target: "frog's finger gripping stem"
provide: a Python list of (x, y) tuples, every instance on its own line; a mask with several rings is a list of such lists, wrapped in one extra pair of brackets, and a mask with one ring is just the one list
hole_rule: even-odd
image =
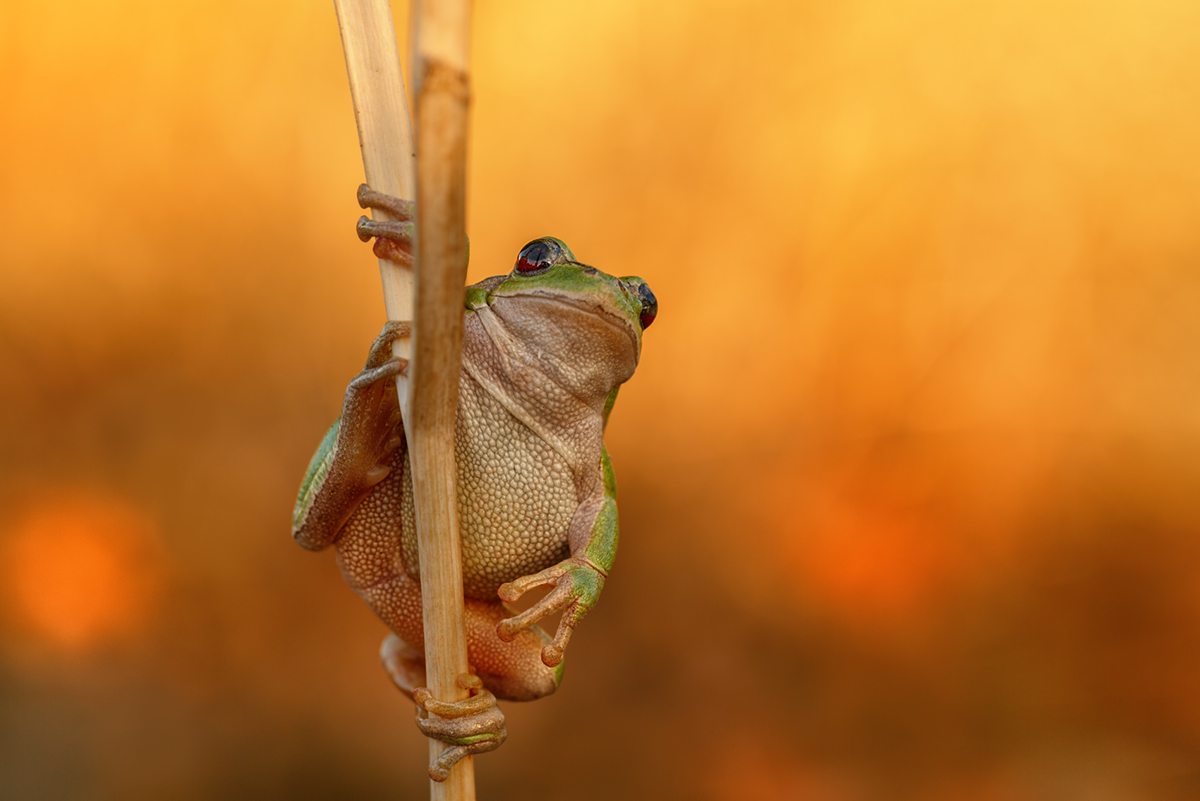
[(385, 259), (406, 268), (412, 268), (413, 262), (411, 251), (415, 225), (410, 222), (375, 222), (364, 216), (358, 220), (356, 231), (361, 241), (367, 241), (373, 237), (377, 238), (372, 250), (377, 258)]
[[(417, 725), (426, 736), (451, 744), (427, 770), (434, 781), (444, 781), (448, 776), (451, 768), (464, 757), (495, 750), (506, 740), (507, 734), (504, 716), (497, 707), (495, 697), (483, 687), (481, 679), (473, 674), (462, 674), (458, 680), (460, 685), (471, 691), (471, 696), (464, 701), (448, 703), (436, 700), (427, 688), (417, 688), (412, 695), (419, 708)], [(429, 717), (432, 712), (437, 718)]]
[(381, 209), (398, 221), (409, 221), (415, 219), (415, 202), (401, 199), (373, 190), (365, 183), (360, 185), (357, 191), (357, 200), (361, 208)]
[(407, 375), (409, 360), (397, 357), (389, 360), (377, 367), (366, 370), (353, 379), (349, 387), (354, 390), (362, 390), (380, 382), (384, 379), (398, 374)]
[(376, 256), (408, 268), (413, 267), (412, 245), (415, 234), (414, 203), (371, 190), (365, 183), (358, 188), (357, 199), (362, 208), (378, 209), (393, 217), (397, 221), (375, 221), (365, 216), (360, 217), (356, 226), (356, 233), (363, 242), (375, 237), (376, 241), (373, 250)]
[(411, 336), (411, 321), (386, 321), (380, 335), (373, 341), (363, 371), (381, 366), (392, 358), (392, 343), (397, 339)]

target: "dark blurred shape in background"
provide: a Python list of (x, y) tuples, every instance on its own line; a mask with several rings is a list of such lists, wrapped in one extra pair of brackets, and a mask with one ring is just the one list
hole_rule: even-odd
[[(623, 392), (607, 435), (621, 488), (622, 552), (601, 604), (573, 638), (564, 687), (551, 700), (509, 708), (509, 744), (478, 761), (480, 797), (995, 801), (1200, 798), (1200, 80), (1200, 5), (1179, 0), (963, 2), (564, 2), (478, 0), (469, 218), (474, 280), (507, 270), (524, 242), (551, 233), (606, 272), (645, 276), (662, 304), (638, 374)], [(327, 2), (9, 2), (0, 9), (0, 798), (11, 799), (422, 799), (426, 747), (375, 658), (384, 629), (341, 581), (332, 556), (304, 553), (289, 540), (290, 511), (302, 471), (384, 318), (374, 259), (353, 233), (361, 168), (333, 11)]]

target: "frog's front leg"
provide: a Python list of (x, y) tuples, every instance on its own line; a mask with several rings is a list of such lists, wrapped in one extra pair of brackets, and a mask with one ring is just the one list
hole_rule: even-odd
[(494, 750), (504, 743), (507, 735), (504, 717), (497, 707), (495, 696), (485, 689), (479, 677), (471, 674), (459, 676), (459, 684), (470, 691), (470, 697), (461, 702), (444, 702), (436, 700), (426, 687), (414, 690), (413, 697), (418, 706), (417, 725), (425, 735), (451, 745), (427, 770), (434, 781), (443, 781), (448, 777), (451, 767), (464, 757)]
[(400, 428), (400, 415), (393, 383), (384, 380), (407, 370), (407, 360), (392, 357), (391, 346), (396, 339), (409, 336), (411, 327), (407, 321), (389, 321), (373, 343), (363, 370), (349, 384), (344, 399), (342, 413), (328, 431), (313, 457), (303, 481), (294, 512), (293, 535), (299, 544), (310, 550), (321, 550), (336, 541), (344, 525), (363, 499), (391, 470), (392, 457), (403, 443)]
[(563, 612), (553, 641), (541, 651), (543, 663), (553, 668), (561, 663), (565, 649), (575, 626), (597, 602), (615, 558), (618, 538), (618, 525), (615, 478), (607, 451), (602, 449), (601, 463), (602, 479), (602, 495), (593, 502), (582, 504), (578, 513), (585, 518), (579, 522), (585, 525), (590, 518), (589, 535), (579, 543), (572, 542), (572, 556), (557, 565), (532, 575), (522, 577), (501, 586), (498, 593), (502, 600), (512, 603), (533, 587), (553, 584), (555, 588), (539, 602), (524, 612), (497, 624), (497, 633), (502, 640), (509, 641), (520, 631), (528, 628), (542, 618), (557, 612)]

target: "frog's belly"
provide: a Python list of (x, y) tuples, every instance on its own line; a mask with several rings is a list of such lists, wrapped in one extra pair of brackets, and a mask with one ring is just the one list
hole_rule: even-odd
[[(552, 566), (569, 556), (568, 529), (577, 506), (573, 475), (562, 457), (506, 411), (473, 380), (463, 374), (455, 434), (464, 591), (467, 597), (494, 601), (499, 585)], [(405, 564), (414, 575), (418, 571), (417, 548), (412, 511), (411, 481), (406, 458), (402, 546)]]

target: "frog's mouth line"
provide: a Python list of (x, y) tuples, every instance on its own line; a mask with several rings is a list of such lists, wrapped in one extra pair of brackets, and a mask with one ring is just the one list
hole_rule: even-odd
[(569, 297), (542, 290), (533, 290), (524, 293), (501, 296), (514, 299), (522, 297), (563, 304), (592, 315), (616, 329), (629, 336), (636, 363), (640, 355), (639, 340), (632, 322), (627, 318), (606, 309), (602, 304), (584, 302), (573, 297)]

